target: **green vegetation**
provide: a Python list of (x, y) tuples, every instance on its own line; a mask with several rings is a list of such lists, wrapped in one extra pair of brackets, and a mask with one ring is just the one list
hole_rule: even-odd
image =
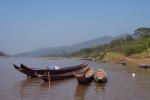
[(77, 53), (71, 54), (74, 56), (88, 58), (94, 58), (101, 59), (105, 57), (107, 54), (107, 56), (110, 55), (113, 57), (117, 57), (118, 53), (120, 57), (120, 55), (130, 56), (137, 55), (145, 55), (145, 57), (149, 57), (150, 55), (150, 28), (139, 28), (137, 29), (136, 29), (134, 33), (123, 38), (118, 38), (114, 40), (112, 40), (109, 44), (105, 44), (97, 46), (92, 48), (84, 49), (80, 50), (80, 52), (75, 52)]

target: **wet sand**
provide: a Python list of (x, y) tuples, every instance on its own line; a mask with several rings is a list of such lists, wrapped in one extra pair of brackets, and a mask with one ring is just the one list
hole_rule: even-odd
[(131, 64), (137, 65), (146, 64), (150, 65), (150, 58), (144, 58), (138, 59), (127, 57), (120, 57), (118, 58), (110, 59), (106, 59), (102, 60), (102, 61), (114, 63), (123, 63), (123, 62), (133, 65)]

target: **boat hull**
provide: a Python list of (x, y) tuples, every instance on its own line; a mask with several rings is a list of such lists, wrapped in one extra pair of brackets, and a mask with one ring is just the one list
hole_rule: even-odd
[(82, 84), (86, 84), (92, 81), (93, 80), (93, 76), (87, 78), (83, 77), (77, 77), (77, 79), (78, 83)]
[(81, 72), (87, 68), (88, 67), (82, 68), (78, 70), (76, 70), (72, 72), (65, 73), (61, 74), (53, 75), (50, 74), (50, 76), (47, 75), (49, 74), (47, 72), (43, 77), (42, 75), (42, 79), (46, 82), (49, 81), (49, 78), (50, 77), (50, 81), (62, 80), (70, 78), (73, 78), (74, 77), (74, 73)]
[(70, 72), (74, 71), (79, 70), (86, 67), (88, 65), (86, 64), (82, 64), (70, 67), (62, 68), (58, 69), (60, 70), (55, 70), (41, 69), (33, 69), (26, 66), (22, 64), (21, 64), (19, 68), (18, 66), (14, 64), (15, 65), (13, 65), (15, 69), (25, 74), (26, 75), (28, 76), (26, 77), (34, 77), (32, 78), (42, 76), (47, 73), (50, 72), (50, 75), (56, 75)]
[[(50, 81), (63, 80), (65, 79), (72, 78), (75, 76), (72, 74), (63, 74), (61, 75), (50, 75)], [(46, 82), (48, 82), (49, 80), (48, 76), (43, 76), (42, 79)]]
[(78, 82), (78, 83), (82, 84), (86, 84), (92, 81), (93, 80), (93, 76), (94, 72), (91, 68), (87, 68), (85, 71), (78, 73), (74, 73), (75, 76)]
[(96, 77), (94, 77), (94, 80), (98, 83), (106, 83), (107, 82), (107, 78), (106, 77), (99, 79)]

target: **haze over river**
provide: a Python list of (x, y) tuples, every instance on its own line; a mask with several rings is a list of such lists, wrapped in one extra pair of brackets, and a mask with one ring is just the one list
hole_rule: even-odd
[[(145, 69), (138, 68), (138, 66), (128, 65), (124, 66), (120, 64), (115, 64), (100, 62), (92, 61), (74, 60), (64, 59), (52, 60), (40, 58), (20, 58), (10, 57), (2, 58), (1, 56), (0, 61), (0, 100), (150, 100), (150, 69), (145, 70)], [(108, 82), (105, 84), (96, 84), (93, 80), (90, 84), (86, 85), (79, 85), (76, 80), (75, 78), (68, 79), (60, 81), (56, 81), (52, 82), (50, 88), (48, 86), (48, 82), (44, 82), (43, 80), (35, 78), (36, 79), (27, 79), (27, 77), (23, 74), (14, 69), (13, 64), (19, 65), (22, 63), (31, 67), (35, 68), (45, 68), (49, 65), (57, 65), (62, 67), (76, 65), (81, 63), (84, 62), (88, 63), (88, 67), (93, 67), (94, 69), (101, 68), (102, 68), (107, 71), (108, 77)], [(132, 77), (132, 73), (135, 73), (135, 77)]]

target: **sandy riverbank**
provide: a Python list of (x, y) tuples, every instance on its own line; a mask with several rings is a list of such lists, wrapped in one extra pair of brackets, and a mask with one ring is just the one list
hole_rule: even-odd
[(142, 64), (150, 64), (150, 58), (147, 58), (137, 59), (126, 57), (123, 59), (131, 63), (139, 65)]
[(120, 63), (125, 62), (131, 64), (139, 65), (144, 64), (148, 64), (149, 66), (150, 62), (150, 58), (137, 58), (127, 57), (121, 54), (110, 54), (112, 55), (107, 55), (107, 56), (103, 58), (103, 61), (114, 63)]

